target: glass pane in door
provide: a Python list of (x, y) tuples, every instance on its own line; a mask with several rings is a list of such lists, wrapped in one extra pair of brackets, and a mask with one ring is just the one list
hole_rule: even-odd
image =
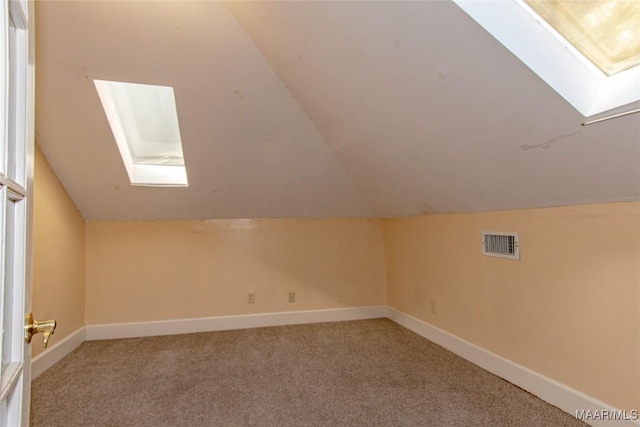
[(9, 56), (7, 102), (8, 100), (7, 117), (7, 124), (8, 138), (6, 148), (3, 152), (6, 156), (3, 163), (4, 174), (13, 181), (22, 186), (26, 187), (25, 150), (25, 143), (19, 143), (26, 140), (26, 128), (23, 124), (26, 120), (26, 100), (24, 96), (26, 89), (26, 68), (27, 64), (26, 51), (26, 31), (17, 27), (9, 12), (9, 21), (7, 49)]
[(5, 224), (3, 244), (1, 250), (1, 267), (4, 273), (0, 277), (1, 296), (0, 317), (2, 324), (2, 337), (0, 344), (1, 363), (0, 368), (1, 397), (0, 426), (7, 426), (14, 425), (12, 419), (20, 413), (20, 396), (22, 392), (21, 386), (23, 366), (23, 353), (24, 349), (23, 340), (24, 311), (22, 303), (23, 294), (24, 268), (20, 252), (24, 246), (24, 231), (20, 217), (25, 202), (20, 196), (12, 194), (10, 190), (5, 187), (0, 190), (0, 200), (2, 204), (0, 211), (0, 219)]
[(5, 220), (5, 238), (3, 251), (4, 265), (4, 276), (2, 282), (2, 305), (1, 309), (2, 317), (2, 326), (1, 363), (0, 372), (4, 375), (13, 359), (11, 340), (13, 329), (13, 312), (14, 296), (12, 278), (14, 272), (10, 261), (6, 256), (6, 249), (13, 246), (13, 238), (12, 227), (15, 217), (10, 211), (12, 210), (7, 201), (7, 188), (2, 188), (0, 199), (3, 203), (3, 212)]

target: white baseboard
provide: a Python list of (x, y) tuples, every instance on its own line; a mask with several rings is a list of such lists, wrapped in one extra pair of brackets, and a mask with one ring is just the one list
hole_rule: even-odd
[[(31, 379), (34, 379), (74, 350), (86, 340), (86, 331), (85, 327), (82, 327), (77, 330), (63, 339), (49, 347), (31, 360)], [(56, 335), (55, 333), (51, 339), (54, 340)]]
[(86, 326), (86, 340), (94, 340), (115, 339), (203, 332), (289, 325), (315, 323), (382, 318), (387, 317), (387, 306), (382, 305), (378, 306), (369, 306), (318, 310), (237, 315), (162, 321), (92, 325)]
[[(617, 409), (588, 395), (542, 375), (452, 334), (389, 306), (387, 317), (397, 323), (458, 355), (480, 367), (512, 383), (575, 417), (577, 410), (592, 410), (591, 414), (601, 416), (604, 412), (611, 413)], [(593, 426), (640, 426), (640, 422), (631, 420), (608, 421), (588, 419), (584, 421)], [(627, 417), (631, 416), (629, 411)]]

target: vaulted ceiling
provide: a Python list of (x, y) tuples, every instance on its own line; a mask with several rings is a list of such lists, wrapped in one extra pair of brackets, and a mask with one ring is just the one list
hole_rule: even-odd
[[(446, 212), (472, 212), (640, 199), (640, 119), (629, 116), (581, 128), (584, 117), (452, 2), (352, 2), (78, 1), (40, 1), (36, 7), (36, 141), (85, 218), (89, 220), (133, 220), (280, 217), (389, 217)], [(189, 188), (131, 187), (93, 83), (95, 79), (174, 86), (189, 183)], [(633, 104), (611, 112), (639, 107)]]

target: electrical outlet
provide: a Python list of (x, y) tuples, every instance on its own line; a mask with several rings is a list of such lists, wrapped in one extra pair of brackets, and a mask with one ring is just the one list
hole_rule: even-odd
[(253, 292), (249, 293), (248, 292), (247, 299), (247, 303), (250, 304), (254, 304), (255, 302), (255, 293)]
[(289, 292), (288, 297), (289, 304), (290, 303), (294, 303), (295, 301), (295, 292)]
[(437, 315), (436, 301), (431, 301), (430, 304), (430, 310), (431, 314), (436, 315)]

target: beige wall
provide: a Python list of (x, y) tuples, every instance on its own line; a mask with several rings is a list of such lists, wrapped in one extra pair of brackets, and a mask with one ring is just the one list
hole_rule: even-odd
[[(640, 409), (640, 203), (620, 203), (478, 214), (440, 215), (384, 221), (384, 231), (389, 305), (423, 320), (540, 373), (622, 409)], [(520, 233), (521, 261), (482, 256), (482, 231), (507, 231)]]
[[(160, 320), (254, 313), (321, 309), (386, 304), (382, 224), (380, 220), (354, 219), (307, 220), (285, 219), (264, 219), (260, 220), (209, 220), (146, 222), (104, 222), (88, 223), (86, 229), (86, 244), (87, 324), (98, 324)], [(248, 292), (256, 292), (256, 304), (247, 304)], [(296, 291), (296, 303), (288, 303), (288, 294)]]
[[(85, 325), (85, 292), (84, 288), (85, 252), (84, 220), (38, 148), (36, 146), (34, 179), (33, 262), (33, 314), (38, 321), (53, 318), (59, 322), (56, 331), (50, 340), (51, 346)], [(41, 344), (42, 338), (40, 334), (34, 338), (31, 355), (35, 356), (42, 352)]]
[[(288, 219), (167, 221), (161, 222), (99, 222), (86, 224), (38, 150), (36, 156), (34, 239), (34, 312), (38, 318), (56, 317), (60, 323), (52, 344), (84, 325), (85, 311), (88, 325), (373, 305), (386, 303), (524, 366), (622, 409), (640, 408), (640, 202), (472, 214), (437, 215), (384, 221), (359, 219), (303, 220)], [(481, 231), (519, 231), (522, 261), (481, 256)], [(256, 304), (246, 304), (247, 292), (256, 292)], [(288, 304), (287, 293), (295, 291), (297, 302)], [(33, 346), (35, 356), (41, 347)]]

